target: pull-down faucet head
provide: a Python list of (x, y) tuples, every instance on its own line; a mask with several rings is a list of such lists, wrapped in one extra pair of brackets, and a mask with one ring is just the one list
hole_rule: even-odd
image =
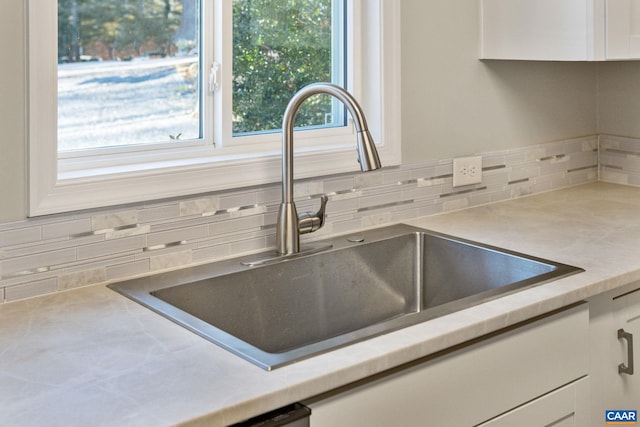
[(290, 100), (284, 114), (282, 129), (282, 199), (276, 227), (277, 252), (282, 255), (287, 255), (300, 252), (299, 234), (314, 232), (324, 224), (324, 209), (327, 199), (324, 195), (322, 199), (322, 206), (317, 213), (304, 213), (298, 216), (293, 199), (293, 146), (294, 124), (295, 117), (299, 109), (306, 99), (317, 94), (328, 94), (333, 96), (343, 103), (351, 114), (357, 134), (357, 143), (358, 161), (363, 172), (371, 171), (381, 168), (381, 163), (372, 137), (369, 131), (363, 111), (353, 96), (343, 88), (329, 83), (315, 83), (307, 86), (298, 91)]
[(367, 172), (381, 168), (381, 163), (372, 136), (368, 130), (365, 130), (357, 132), (357, 139), (358, 161), (363, 172)]

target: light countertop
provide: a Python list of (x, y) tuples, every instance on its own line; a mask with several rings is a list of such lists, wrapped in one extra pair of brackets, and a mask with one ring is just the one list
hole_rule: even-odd
[(409, 224), (584, 268), (585, 272), (542, 285), (455, 313), (267, 372), (222, 349), (128, 299), (101, 285), (0, 305), (0, 424), (7, 426), (99, 426), (226, 425), (299, 401), (482, 335), (627, 284), (640, 280), (640, 188), (596, 183), (410, 221)]

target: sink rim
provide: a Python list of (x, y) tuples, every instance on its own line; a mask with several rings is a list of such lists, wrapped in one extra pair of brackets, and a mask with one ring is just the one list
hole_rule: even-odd
[[(327, 247), (324, 252), (343, 250), (352, 247), (369, 244), (409, 234), (421, 233), (499, 253), (522, 258), (554, 267), (551, 271), (436, 306), (405, 314), (355, 330), (279, 353), (270, 353), (244, 341), (192, 315), (153, 295), (156, 291), (262, 267), (242, 264), (256, 259), (256, 255), (244, 256), (190, 267), (110, 284), (109, 288), (131, 299), (162, 316), (236, 355), (268, 371), (311, 357), (368, 339), (415, 325), (505, 296), (585, 271), (580, 268), (550, 260), (418, 227), (400, 224), (365, 231), (337, 236), (321, 241)], [(364, 237), (364, 242), (347, 240), (355, 234)], [(295, 258), (312, 257), (319, 252), (313, 251)], [(272, 255), (270, 251), (258, 254), (257, 258)], [(293, 260), (286, 258), (279, 262), (285, 263)]]

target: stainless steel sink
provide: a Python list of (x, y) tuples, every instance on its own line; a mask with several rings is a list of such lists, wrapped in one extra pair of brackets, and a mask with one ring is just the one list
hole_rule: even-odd
[(578, 268), (496, 248), (405, 225), (398, 225), (365, 232), (357, 236), (336, 237), (321, 243), (322, 250), (287, 258), (254, 263), (257, 257), (230, 260), (113, 284), (110, 287), (230, 351), (268, 370), (335, 348), (447, 314), (519, 290), (582, 271)]

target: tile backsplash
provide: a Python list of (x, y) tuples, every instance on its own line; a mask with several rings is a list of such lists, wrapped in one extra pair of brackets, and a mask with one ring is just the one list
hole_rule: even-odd
[(600, 179), (606, 182), (637, 186), (640, 186), (640, 139), (605, 135), (600, 135), (599, 156)]
[[(0, 224), (0, 302), (9, 302), (44, 294), (95, 284), (108, 282), (275, 248), (275, 221), (280, 202), (280, 185), (276, 184), (128, 206), (56, 215), (10, 223)], [(323, 229), (303, 237), (303, 241), (470, 207), (598, 180), (598, 176), (610, 182), (640, 185), (640, 140), (596, 135), (503, 151), (483, 153), (483, 184), (452, 188), (452, 159), (405, 165), (363, 174), (359, 172), (296, 182), (295, 197), (299, 212), (318, 209), (320, 194), (328, 193), (327, 222)]]

